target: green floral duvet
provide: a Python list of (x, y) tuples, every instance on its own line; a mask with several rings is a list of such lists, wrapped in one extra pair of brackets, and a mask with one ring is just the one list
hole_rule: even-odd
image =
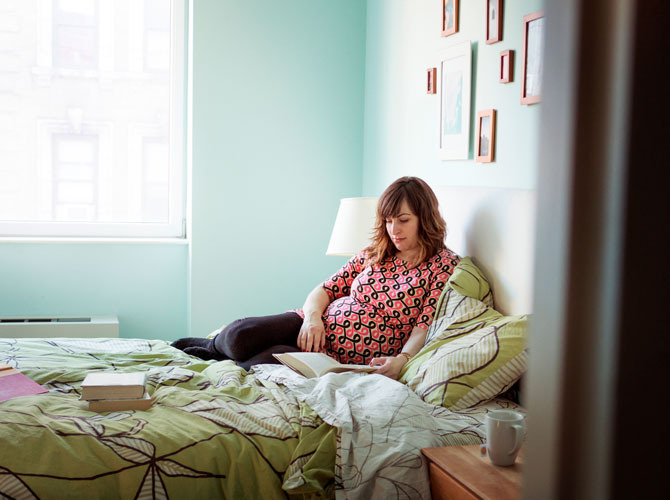
[[(287, 388), (251, 375), (230, 362), (203, 362), (174, 349), (163, 341), (116, 339), (0, 339), (0, 362), (8, 363), (48, 389), (50, 393), (16, 398), (0, 403), (0, 497), (19, 498), (175, 498), (232, 498), (269, 499), (295, 497), (334, 497), (334, 474), (336, 450), (336, 429), (323, 422), (311, 408), (291, 394)], [(86, 403), (79, 400), (80, 385), (86, 374), (93, 371), (146, 371), (147, 388), (154, 401), (149, 411), (89, 412)]]
[[(207, 363), (170, 347), (166, 342), (128, 339), (0, 339), (0, 362), (11, 365), (49, 390), (46, 394), (18, 397), (0, 403), (0, 498), (39, 499), (85, 498), (260, 499), (288, 498), (393, 499), (430, 499), (427, 467), (420, 449), (433, 446), (481, 444), (487, 411), (516, 406), (508, 400), (495, 399), (474, 407), (456, 411), (426, 403), (406, 385), (377, 374), (341, 373), (307, 380), (282, 365), (257, 365), (248, 373), (229, 361)], [(79, 398), (81, 381), (91, 371), (144, 371), (147, 375), (147, 387), (154, 404), (146, 411), (91, 412)]]

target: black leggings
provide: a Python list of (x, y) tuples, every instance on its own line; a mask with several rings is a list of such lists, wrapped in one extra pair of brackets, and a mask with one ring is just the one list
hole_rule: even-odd
[(247, 370), (254, 364), (267, 363), (278, 363), (271, 354), (285, 352), (298, 352), (297, 339), (303, 320), (296, 312), (288, 312), (281, 314), (259, 317), (251, 317), (237, 320), (224, 328), (214, 339), (213, 347), (216, 351), (237, 362), (241, 366)]

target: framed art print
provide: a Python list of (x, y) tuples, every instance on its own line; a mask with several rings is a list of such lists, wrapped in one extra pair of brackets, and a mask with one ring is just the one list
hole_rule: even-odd
[(539, 11), (523, 17), (523, 48), (522, 59), (521, 104), (531, 104), (540, 102), (541, 96), (543, 65), (542, 57), (544, 40), (545, 22), (543, 11)]
[(442, 31), (441, 36), (445, 37), (455, 33), (458, 31), (459, 0), (442, 0)]
[(499, 83), (508, 83), (513, 81), (513, 74), (514, 50), (507, 50), (500, 53), (499, 74)]
[(495, 127), (496, 111), (492, 109), (477, 112), (476, 137), (475, 158), (477, 162), (492, 162), (494, 157), (495, 137)]
[(486, 43), (490, 44), (498, 42), (502, 40), (502, 0), (486, 0), (487, 6), (486, 38)]
[(437, 72), (437, 68), (427, 68), (427, 84), (426, 88), (427, 90), (427, 94), (436, 94), (436, 89), (437, 77), (436, 79)]
[(441, 160), (453, 160), (468, 159), (469, 155), (471, 87), (471, 66), (472, 62), (471, 49), (471, 44), (468, 40), (444, 49), (439, 53), (439, 83), (438, 88), (439, 96), (439, 154)]

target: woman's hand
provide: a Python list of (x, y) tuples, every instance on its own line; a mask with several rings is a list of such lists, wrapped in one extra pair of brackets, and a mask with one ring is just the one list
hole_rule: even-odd
[(405, 356), (398, 356), (394, 357), (380, 356), (382, 357), (373, 358), (368, 365), (379, 368), (373, 373), (384, 375), (395, 380), (397, 380), (401, 370), (408, 361)]
[(297, 339), (297, 345), (302, 351), (309, 352), (325, 352), (326, 334), (322, 318), (323, 313), (330, 302), (329, 296), (320, 284), (309, 293), (303, 306), (304, 320), (299, 332)]
[(321, 317), (308, 317), (306, 316), (300, 329), (297, 340), (297, 345), (302, 351), (309, 352), (325, 352), (326, 334), (324, 326)]

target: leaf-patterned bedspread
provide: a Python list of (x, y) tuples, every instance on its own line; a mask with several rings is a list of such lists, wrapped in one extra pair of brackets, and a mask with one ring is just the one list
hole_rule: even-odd
[[(0, 361), (11, 365), (49, 389), (49, 393), (0, 401), (0, 495), (12, 498), (228, 498), (232, 499), (315, 498), (379, 499), (431, 498), (422, 447), (482, 443), (485, 413), (491, 409), (517, 406), (506, 400), (495, 400), (473, 409), (454, 412), (425, 403), (405, 385), (377, 374), (330, 374), (319, 379), (304, 379), (283, 366), (258, 365), (248, 373), (231, 362), (202, 361), (170, 347), (165, 341), (127, 339), (0, 339)], [(79, 399), (80, 385), (88, 371), (147, 371), (147, 387), (155, 402), (149, 410), (94, 413)]]
[[(331, 497), (334, 489), (335, 429), (323, 422), (306, 404), (296, 399), (288, 389), (250, 375), (230, 362), (204, 362), (173, 349), (164, 341), (121, 339), (0, 339), (0, 362), (7, 363), (50, 390), (48, 394), (20, 397), (0, 403), (0, 497), (21, 498), (285, 498), (291, 494)], [(147, 371), (147, 389), (155, 401), (149, 410), (92, 413), (79, 398), (79, 386), (88, 371)]]

